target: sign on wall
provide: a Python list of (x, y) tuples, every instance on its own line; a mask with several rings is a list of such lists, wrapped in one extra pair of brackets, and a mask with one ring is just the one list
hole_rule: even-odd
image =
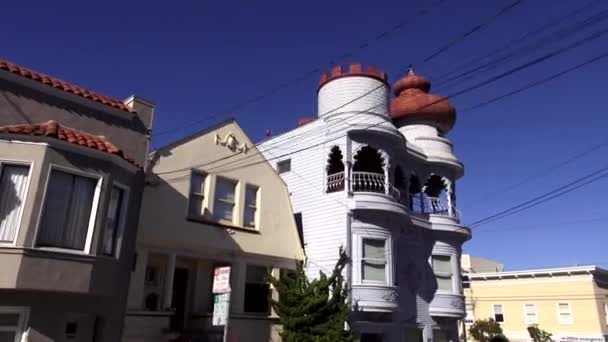
[(213, 326), (222, 326), (226, 325), (229, 310), (230, 294), (229, 292), (227, 293), (215, 294), (214, 296), (213, 319), (212, 317)]
[(214, 269), (214, 277), (212, 291), (214, 294), (214, 302), (212, 324), (215, 326), (227, 326), (230, 303), (230, 275), (231, 267), (219, 267)]
[(225, 293), (230, 292), (230, 273), (231, 267), (218, 267), (214, 269), (214, 274), (213, 287), (212, 291), (214, 294), (221, 293)]

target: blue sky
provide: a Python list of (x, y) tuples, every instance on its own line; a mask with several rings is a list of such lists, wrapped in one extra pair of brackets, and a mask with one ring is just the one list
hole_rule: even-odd
[[(587, 3), (579, 1), (526, 0), (486, 28), (470, 36), (426, 64), (423, 59), (514, 0), (448, 0), (432, 7), (433, 1), (267, 1), (107, 1), (96, 3), (77, 1), (14, 1), (4, 5), (0, 30), (3, 34), (2, 58), (122, 99), (133, 93), (157, 102), (156, 131), (185, 127), (171, 134), (154, 137), (156, 147), (230, 116), (235, 116), (255, 141), (261, 139), (266, 129), (279, 133), (295, 127), (298, 118), (316, 114), (316, 87), (320, 74), (315, 74), (258, 102), (225, 115), (226, 109), (310, 72), (314, 68), (328, 69), (335, 63), (361, 62), (374, 64), (388, 72), (392, 81), (402, 76), (409, 64), (414, 64), (418, 73), (432, 78), (442, 75), (520, 35)], [(473, 111), (460, 112), (455, 129), (450, 134), (457, 154), (466, 165), (466, 175), (458, 184), (458, 204), (465, 222), (472, 222), (543, 193), (608, 164), (608, 145), (562, 168), (550, 167), (607, 139), (605, 93), (608, 62), (603, 60), (536, 88)], [(500, 260), (510, 269), (597, 263), (607, 266), (608, 178), (552, 201), (474, 231), (474, 238), (464, 246), (466, 252)], [(608, 36), (603, 37), (536, 66), (451, 100), (461, 110), (608, 51)], [(526, 59), (454, 84), (452, 88), (434, 90), (446, 96), (520, 63)], [(572, 39), (533, 52), (528, 59), (606, 27), (600, 23)], [(378, 41), (373, 38), (406, 20), (404, 28)], [(533, 175), (535, 179), (507, 192), (501, 190)], [(571, 20), (580, 19), (607, 8), (601, 4)], [(427, 15), (419, 15), (421, 9), (431, 7)], [(370, 41), (369, 48), (358, 48), (362, 43)], [(352, 57), (339, 58), (350, 52)]]

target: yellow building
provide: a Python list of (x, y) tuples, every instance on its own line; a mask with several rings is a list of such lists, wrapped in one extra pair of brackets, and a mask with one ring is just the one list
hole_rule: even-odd
[(573, 267), (504, 272), (468, 273), (468, 287), (464, 291), (466, 302), (467, 316), (465, 322), (468, 330), (474, 320), (492, 318), (499, 322), (506, 336), (512, 341), (530, 341), (526, 328), (532, 324), (538, 324), (540, 328), (552, 333), (554, 341), (594, 341), (600, 342), (608, 341), (608, 271), (595, 266), (585, 266), (583, 267)]

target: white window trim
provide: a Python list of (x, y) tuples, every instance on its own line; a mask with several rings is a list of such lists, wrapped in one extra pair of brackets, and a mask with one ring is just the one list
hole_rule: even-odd
[(604, 312), (605, 320), (605, 324), (608, 325), (608, 301), (607, 301), (605, 302), (604, 303)]
[(436, 274), (434, 268), (433, 270), (433, 266), (432, 259), (433, 261), (433, 256), (440, 256), (449, 257), (450, 259), (451, 275), (452, 291), (447, 291), (438, 289), (437, 288), (436, 293), (441, 294), (455, 294), (457, 293), (455, 277), (455, 270), (457, 269), (454, 264), (456, 259), (454, 255), (454, 254), (447, 253), (443, 253), (439, 252), (441, 253), (434, 253), (430, 256), (429, 261), (430, 266), (433, 271), (434, 276), (436, 277)]
[[(570, 302), (556, 302), (557, 308), (558, 323), (561, 325), (570, 325), (574, 324), (574, 320), (572, 306)], [(567, 321), (562, 320), (560, 308), (560, 304), (567, 304), (569, 309), (570, 319)]]
[(0, 313), (19, 314), (19, 321), (17, 327), (15, 328), (0, 327), (0, 331), (4, 331), (15, 332), (15, 342), (21, 342), (22, 336), (26, 330), (29, 317), (29, 307), (4, 306), (0, 306)]
[[(358, 271), (358, 278), (359, 284), (365, 285), (369, 285), (390, 286), (394, 284), (393, 277), (392, 241), (391, 237), (386, 235), (379, 235), (371, 234), (369, 235), (359, 235), (356, 241), (357, 241), (358, 246), (356, 246), (358, 255), (358, 261), (356, 267)], [(363, 262), (363, 239), (378, 240), (383, 240), (385, 243), (384, 250), (385, 248), (385, 281), (363, 280), (363, 270), (362, 266)]]
[[(208, 177), (209, 179), (209, 174), (201, 170), (195, 169), (191, 169), (190, 173), (188, 193), (188, 201), (186, 211), (186, 217), (197, 218), (199, 219), (205, 217), (205, 209), (209, 206), (208, 199), (210, 195), (208, 191), (209, 186)], [(203, 193), (196, 193), (192, 191), (192, 179), (194, 174), (197, 174), (203, 178)], [(194, 214), (190, 212), (192, 197), (194, 193), (198, 198), (202, 198), (201, 209), (202, 212), (198, 214)]]
[(4, 164), (13, 165), (25, 165), (29, 166), (28, 178), (25, 191), (25, 195), (17, 223), (17, 227), (15, 231), (15, 235), (12, 241), (6, 241), (0, 242), (0, 246), (7, 247), (16, 247), (22, 222), (23, 214), (26, 205), (28, 200), (29, 191), (30, 185), (32, 181), (32, 177), (35, 164), (34, 161), (24, 160), (19, 160), (7, 159), (3, 158), (0, 162), (0, 177), (2, 172), (2, 168)]
[[(117, 239), (114, 254), (110, 255), (105, 254), (103, 250), (103, 239), (102, 239), (99, 254), (108, 257), (120, 258), (122, 248), (121, 248), (124, 241), (124, 235), (128, 213), (128, 207), (130, 196), (130, 188), (122, 183), (114, 181), (111, 186), (108, 193), (108, 204), (109, 204), (112, 188), (112, 186), (115, 186), (123, 191), (123, 197), (121, 205), (119, 209), (119, 216), (120, 214), (119, 223), (117, 229), (116, 237)], [(106, 208), (106, 217), (103, 219), (107, 220), (107, 210), (110, 208)], [(105, 229), (105, 222), (104, 223), (104, 231)], [(100, 235), (103, 237), (103, 234)]]
[[(500, 303), (492, 303), (492, 319), (494, 319), (497, 323), (501, 324), (506, 322), (507, 321), (506, 318), (505, 308), (504, 304)], [(496, 321), (495, 316), (496, 318), (496, 314), (495, 307), (496, 305), (500, 305), (502, 309), (503, 321), (501, 322)]]
[[(243, 216), (243, 226), (246, 228), (257, 229), (259, 226), (260, 196), (261, 198), (260, 191), (261, 191), (260, 187), (254, 184), (249, 183), (245, 183), (244, 189), (245, 189), (244, 195)], [(248, 205), (247, 200), (247, 188), (256, 188), (256, 196), (255, 205), (253, 206)], [(245, 215), (247, 208), (255, 208), (254, 221), (254, 225), (248, 225), (245, 221)]]
[[(233, 225), (237, 223), (238, 218), (238, 214), (237, 209), (238, 209), (237, 202), (238, 198), (237, 197), (239, 190), (239, 186), (240, 182), (231, 178), (226, 177), (222, 176), (216, 176), (214, 189), (213, 194), (213, 203), (214, 201), (212, 217), (217, 221), (221, 223), (228, 223)], [(233, 196), (234, 198), (232, 202), (227, 201), (218, 197), (217, 194), (218, 183), (220, 180), (224, 180), (234, 184), (234, 191)], [(232, 220), (226, 220), (228, 219), (218, 217), (215, 212), (215, 201), (219, 201), (228, 204), (232, 204)]]
[[(536, 304), (525, 303), (523, 304), (524, 316), (524, 323), (527, 324), (537, 324), (538, 322), (538, 313)], [(526, 305), (527, 307), (528, 305), (532, 305), (534, 308), (534, 320), (532, 321), (528, 321), (528, 317), (526, 309)]]
[[(43, 196), (39, 210), (33, 246), (37, 249), (70, 253), (75, 254), (90, 254), (93, 234), (95, 229), (95, 225), (99, 207), (100, 195), (104, 177), (100, 174), (88, 172), (55, 164), (50, 164), (48, 168), (45, 183)], [(91, 215), (88, 226), (84, 250), (77, 250), (54, 247), (38, 247), (37, 244), (38, 236), (40, 231), (41, 221), (45, 206), (49, 182), (51, 173), (54, 169), (75, 175), (96, 179), (97, 183), (95, 188), (91, 211)]]

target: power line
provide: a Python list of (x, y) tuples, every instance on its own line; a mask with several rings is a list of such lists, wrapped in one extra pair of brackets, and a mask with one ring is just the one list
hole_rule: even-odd
[[(222, 110), (215, 114), (209, 115), (201, 119), (191, 121), (186, 124), (167, 129), (153, 134), (156, 137), (168, 134), (185, 129), (194, 125), (198, 125), (218, 117), (229, 115), (234, 112), (255, 103), (265, 99), (284, 89), (300, 83), (314, 75), (318, 75), (325, 66), (325, 64), (316, 67), (296, 78), (282, 83), (275, 87), (261, 94), (250, 98), (242, 102)], [(427, 7), (418, 11), (414, 17), (409, 17), (392, 26), (389, 30), (383, 31), (375, 35), (374, 38), (366, 40), (357, 47), (357, 50), (363, 50), (369, 48), (375, 41), (380, 41), (401, 30), (415, 18), (424, 16), (432, 12), (429, 10), (443, 3), (447, 0), (440, 0), (433, 3)], [(355, 55), (356, 51), (351, 51), (338, 56), (337, 60), (343, 60), (351, 57)], [(337, 64), (331, 59), (327, 64), (332, 65)]]
[(547, 37), (542, 37), (538, 40), (528, 44), (515, 50), (482, 64), (464, 71), (437, 83), (437, 85), (440, 89), (449, 88), (452, 82), (466, 80), (477, 76), (484, 72), (490, 71), (495, 68), (501, 66), (510, 61), (528, 54), (536, 52), (541, 48), (580, 32), (587, 30), (592, 26), (604, 20), (608, 19), (608, 10), (601, 12), (574, 24), (569, 27), (563, 28)]
[(495, 14), (486, 20), (481, 23), (476, 25), (461, 35), (457, 37), (453, 40), (449, 42), (432, 53), (423, 60), (424, 64), (428, 62), (440, 55), (444, 53), (452, 47), (458, 43), (462, 41), (473, 34), (482, 30), (488, 27), (491, 23), (507, 13), (514, 8), (521, 4), (525, 0), (517, 0), (513, 2), (502, 8)]
[[(293, 140), (297, 138), (298, 137), (294, 135), (286, 140), (286, 141), (281, 142), (277, 141), (277, 144), (283, 144), (291, 140)], [(356, 100), (363, 97), (368, 95), (376, 90), (377, 89), (372, 89), (372, 90), (355, 99)], [(344, 105), (339, 107), (331, 111), (330, 112), (334, 111), (346, 105), (346, 104)], [(268, 146), (272, 146), (273, 145), (272, 143)], [(348, 103), (351, 103), (355, 101), (352, 101)], [(220, 160), (216, 161), (217, 162)], [(229, 158), (228, 156), (227, 158)]]
[[(555, 57), (567, 51), (571, 50), (600, 37), (608, 33), (608, 29), (604, 29), (582, 39), (567, 46), (553, 51), (542, 56), (513, 68), (507, 71), (480, 82), (442, 98), (434, 102), (418, 108), (420, 110), (426, 107), (434, 104), (466, 93), (492, 83), (545, 61)], [(269, 159), (271, 160), (281, 158), (313, 148), (335, 140), (336, 139), (346, 135), (341, 135), (303, 148), (294, 150), (290, 153), (283, 154), (278, 157)], [(248, 157), (245, 157), (238, 160), (221, 165), (218, 167), (224, 167), (228, 165), (248, 159)], [(362, 128), (360, 129), (368, 129), (384, 123), (384, 121), (379, 122)], [(250, 165), (245, 164), (243, 165), (239, 165), (239, 167), (245, 167)], [(203, 167), (207, 165), (203, 164), (195, 167)], [(259, 163), (257, 162), (251, 165)]]
[(480, 226), (514, 214), (546, 202), (550, 200), (564, 195), (570, 192), (597, 181), (605, 177), (608, 177), (608, 173), (603, 173), (608, 170), (608, 166), (602, 168), (559, 187), (518, 205), (511, 207), (500, 212), (478, 220), (468, 225), (470, 227)]
[(561, 226), (567, 226), (577, 224), (595, 222), (608, 222), (608, 217), (601, 218), (583, 219), (566, 221), (554, 222), (550, 222), (534, 225), (513, 226), (503, 227), (496, 227), (483, 230), (476, 231), (476, 234), (501, 231), (505, 231), (509, 232), (513, 230), (528, 230), (545, 229), (549, 227), (553, 230)]
[(561, 24), (565, 21), (599, 4), (603, 0), (593, 0), (580, 7), (576, 8), (576, 9), (565, 14), (554, 20), (548, 22), (535, 29), (528, 31), (514, 39), (509, 41), (499, 48), (492, 51), (482, 56), (471, 59), (467, 62), (461, 64), (441, 76), (433, 77), (436, 81), (440, 81), (449, 76), (453, 75), (469, 65), (473, 64), (477, 64), (509, 48), (510, 47), (528, 39), (556, 25)]

